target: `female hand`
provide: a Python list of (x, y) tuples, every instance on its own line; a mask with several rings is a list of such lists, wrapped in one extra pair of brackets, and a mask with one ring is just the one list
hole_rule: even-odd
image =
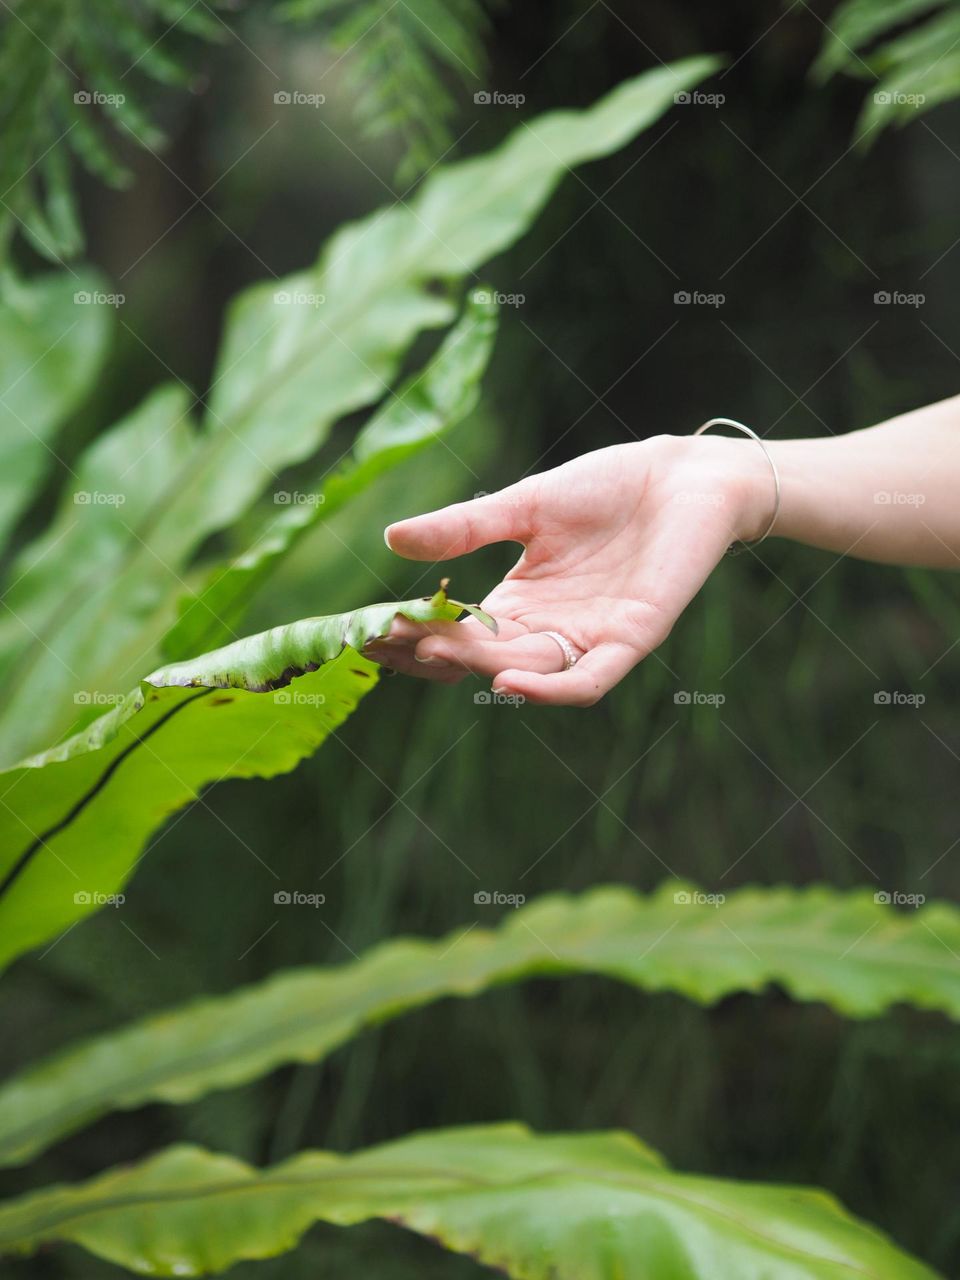
[[(389, 636), (366, 649), (369, 657), (400, 671), (452, 684), (470, 673), (492, 678), (494, 692), (522, 695), (531, 702), (591, 706), (666, 638), (676, 620), (734, 540), (760, 536), (773, 512), (774, 488), (768, 464), (754, 442), (716, 437), (657, 437), (647, 441), (601, 449), (494, 493), (390, 525), (385, 534), (389, 548), (414, 560), (442, 561), (499, 541), (517, 541), (524, 549), (519, 561), (481, 604), (500, 624), (496, 638), (477, 621), (420, 625), (398, 618)], [(549, 631), (566, 636), (579, 660), (564, 671), (564, 653)]]

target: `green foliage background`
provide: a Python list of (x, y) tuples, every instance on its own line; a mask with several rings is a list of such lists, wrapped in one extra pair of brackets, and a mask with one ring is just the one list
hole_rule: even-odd
[[(591, 713), (474, 705), (470, 683), (449, 690), (390, 680), (317, 758), (273, 783), (225, 784), (154, 842), (119, 912), (104, 911), (44, 954), (19, 962), (0, 991), (4, 1066), (15, 1066), (76, 1036), (202, 991), (224, 991), (288, 965), (343, 960), (385, 937), (493, 922), (497, 908), (474, 906), (477, 889), (533, 895), (617, 880), (647, 890), (673, 872), (719, 892), (743, 883), (824, 882), (959, 898), (955, 805), (958, 592), (950, 577), (899, 573), (774, 544), (724, 564), (656, 657)], [(534, 232), (490, 273), (499, 288), (527, 300), (505, 314), (483, 414), (319, 531), (259, 599), (246, 629), (426, 589), (438, 574), (391, 558), (379, 534), (389, 519), (498, 485), (589, 448), (662, 431), (684, 432), (722, 412), (785, 436), (849, 430), (956, 391), (959, 179), (957, 109), (951, 104), (875, 141), (866, 157), (850, 149), (865, 90), (863, 83), (808, 80), (831, 5), (772, 11), (760, 3), (631, 6), (619, 1), (497, 11), (483, 87), (526, 94), (525, 112), (591, 100), (637, 69), (705, 49), (730, 52), (730, 71), (705, 87), (727, 95), (723, 107), (681, 106), (626, 152), (568, 179)], [(173, 1139), (197, 1140), (257, 1162), (279, 1160), (304, 1144), (345, 1150), (434, 1125), (517, 1117), (539, 1128), (630, 1127), (687, 1170), (822, 1184), (948, 1275), (960, 1268), (957, 1037), (943, 1018), (904, 1011), (860, 1025), (779, 997), (733, 998), (706, 1012), (670, 996), (646, 998), (599, 980), (576, 977), (433, 1006), (365, 1036), (317, 1067), (281, 1069), (266, 1081), (184, 1107), (109, 1118), (0, 1182), (2, 1192), (77, 1177)], [(301, 109), (257, 144), (256, 161), (228, 167), (272, 125), (271, 93), (289, 82), (307, 90), (333, 58), (316, 33), (279, 27), (253, 7), (242, 35), (204, 51), (209, 91), (158, 103), (171, 144), (163, 163), (130, 148), (137, 184), (120, 195), (89, 184), (82, 195), (91, 256), (126, 293), (119, 350), (89, 412), (72, 426), (69, 459), (96, 422), (119, 416), (170, 366), (197, 386), (208, 376), (225, 300), (245, 283), (300, 266), (335, 225), (384, 201), (398, 162), (388, 135), (373, 144), (356, 130), (342, 69), (325, 78), (329, 115)], [(298, 1253), (235, 1276), (479, 1276), (479, 1268), (377, 1228), (314, 1231)], [(456, 86), (462, 152), (488, 146), (515, 122), (510, 108), (478, 107)], [(69, 1251), (7, 1267), (14, 1277), (113, 1277), (115, 1269)], [(503, 547), (448, 567), (460, 598), (479, 598), (511, 560)], [(272, 908), (278, 885), (327, 894), (319, 912)], [(875, 291), (923, 291), (923, 308), (875, 307)], [(922, 709), (874, 705), (882, 688), (925, 693)], [(679, 289), (725, 293), (723, 308), (674, 306)], [(683, 689), (725, 693), (723, 710), (674, 704)]]

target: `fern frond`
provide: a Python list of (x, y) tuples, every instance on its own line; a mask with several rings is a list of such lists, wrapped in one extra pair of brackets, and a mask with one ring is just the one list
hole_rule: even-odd
[(22, 0), (2, 6), (0, 20), (0, 261), (18, 230), (43, 256), (58, 262), (77, 254), (83, 241), (70, 180), (69, 152), (73, 153), (88, 170), (110, 185), (124, 186), (129, 175), (115, 153), (115, 138), (129, 136), (142, 145), (154, 148), (164, 136), (138, 101), (135, 88), (146, 80), (184, 84), (190, 74), (170, 48), (179, 31), (209, 39), (220, 37), (222, 29), (206, 4), (197, 6), (189, 0), (86, 0), (82, 7), (73, 0)]
[(368, 137), (396, 132), (403, 138), (404, 152), (395, 178), (403, 186), (415, 180), (455, 144), (453, 125), (463, 103), (484, 87), (485, 45), (489, 21), (483, 0), (290, 0), (280, 8), (280, 17), (297, 22), (320, 20), (330, 46), (343, 60), (346, 79), (355, 100), (355, 112)]

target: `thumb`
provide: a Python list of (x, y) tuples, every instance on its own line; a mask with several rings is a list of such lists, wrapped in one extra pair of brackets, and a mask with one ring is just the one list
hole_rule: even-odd
[(522, 482), (498, 492), (442, 508), (436, 511), (391, 524), (385, 531), (385, 540), (388, 547), (404, 557), (416, 560), (444, 560), (460, 556), (492, 543), (502, 541), (524, 542), (529, 536), (532, 511), (532, 485)]

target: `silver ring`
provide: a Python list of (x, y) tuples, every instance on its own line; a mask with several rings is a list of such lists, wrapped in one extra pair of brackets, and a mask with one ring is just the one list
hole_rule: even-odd
[(564, 635), (555, 631), (548, 630), (538, 633), (553, 639), (559, 647), (563, 656), (564, 661), (563, 672), (571, 669), (578, 661), (579, 657), (573, 645)]

